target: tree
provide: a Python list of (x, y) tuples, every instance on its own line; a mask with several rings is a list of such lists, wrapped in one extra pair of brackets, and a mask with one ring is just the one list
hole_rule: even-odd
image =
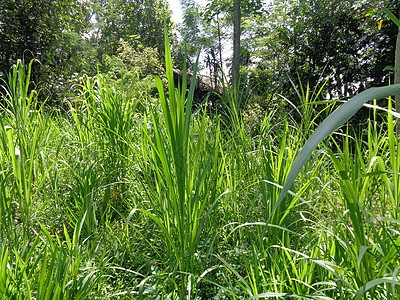
[[(178, 28), (183, 44), (181, 49), (182, 53), (182, 57), (186, 55), (186, 60), (189, 68), (191, 68), (194, 62), (194, 60), (197, 56), (200, 49), (205, 49), (208, 45), (208, 37), (209, 35), (201, 17), (200, 12), (200, 6), (193, 0), (182, 0), (181, 5), (183, 16), (183, 23), (178, 25)], [(180, 67), (184, 66), (183, 65), (183, 58), (180, 62)]]
[[(224, 20), (225, 26), (228, 24), (233, 27), (233, 41), (232, 45), (233, 53), (231, 69), (231, 76), (232, 89), (239, 84), (242, 51), (241, 46), (242, 31), (241, 27), (244, 18), (249, 18), (261, 13), (262, 11), (263, 4), (262, 0), (210, 0), (205, 9), (205, 14), (209, 20), (216, 16), (218, 21), (218, 31), (219, 33), (220, 20)], [(222, 60), (222, 50), (220, 50), (220, 60)], [(222, 14), (223, 18), (219, 18), (220, 14)], [(221, 41), (219, 37), (219, 44), (221, 45)], [(218, 48), (222, 49), (221, 46)]]
[(233, 11), (233, 16), (234, 14), (233, 21), (234, 26), (233, 47), (232, 72), (233, 79), (232, 80), (232, 91), (235, 91), (235, 88), (239, 88), (238, 87), (240, 72), (240, 49), (241, 27), (241, 5), (240, 0), (234, 0)]
[(99, 56), (103, 61), (107, 55), (113, 55), (117, 54), (121, 40), (127, 41), (130, 45), (136, 49), (139, 47), (147, 47), (156, 48), (160, 54), (164, 54), (164, 37), (163, 33), (164, 23), (164, 19), (169, 29), (172, 28), (171, 14), (166, 0), (95, 0), (94, 8), (97, 27), (97, 31), (94, 36), (99, 46)]
[(26, 63), (32, 59), (36, 59), (41, 62), (33, 67), (32, 78), (35, 84), (43, 83), (41, 85), (49, 90), (59, 85), (59, 77), (62, 75), (68, 75), (64, 71), (66, 67), (70, 69), (71, 63), (71, 57), (77, 49), (75, 41), (80, 38), (87, 28), (90, 16), (87, 8), (81, 0), (2, 0), (0, 3), (0, 72), (3, 76), (7, 75), (10, 68), (17, 60), (24, 58)]
[[(378, 30), (378, 21), (366, 14), (379, 5), (385, 5), (386, 0), (377, 1), (339, 0), (317, 0), (313, 1), (303, 0), (276, 0), (269, 9), (269, 15), (264, 15), (260, 21), (254, 20), (260, 26), (256, 30), (256, 41), (258, 50), (253, 53), (251, 58), (256, 64), (254, 79), (260, 74), (264, 77), (263, 84), (268, 81), (269, 93), (281, 93), (297, 104), (298, 97), (292, 86), (292, 82), (297, 83), (299, 76), (303, 84), (309, 83), (311, 88), (315, 87), (320, 80), (331, 79), (327, 82), (326, 91), (332, 96), (344, 95), (348, 97), (368, 87), (381, 85), (388, 82), (389, 73), (385, 71), (385, 67), (393, 64), (394, 54), (394, 40), (398, 30), (389, 22), (383, 22), (382, 29)], [(399, 5), (394, 1), (392, 9)], [(261, 84), (258, 80), (254, 85)]]
[(226, 37), (223, 31), (223, 25), (219, 17), (219, 12), (211, 12), (205, 8), (201, 8), (194, 0), (181, 0), (181, 4), (183, 13), (183, 22), (178, 27), (182, 42), (178, 52), (174, 55), (179, 60), (178, 64), (181, 68), (183, 64), (183, 58), (186, 54), (186, 60), (189, 68), (192, 68), (194, 61), (201, 49), (203, 59), (200, 63), (199, 68), (208, 70), (210, 77), (210, 83), (216, 90), (219, 85), (218, 77), (223, 75), (219, 67), (223, 65), (222, 54), (223, 47), (222, 42)]
[(222, 29), (222, 22), (220, 16), (220, 12), (218, 9), (215, 13), (211, 14), (207, 14), (205, 15), (207, 23), (210, 25), (212, 24), (216, 25), (216, 33), (218, 40), (218, 44), (219, 60), (218, 65), (219, 63), (222, 73), (223, 71), (223, 62), (222, 53), (223, 49), (222, 40), (226, 38), (224, 36), (223, 38)]

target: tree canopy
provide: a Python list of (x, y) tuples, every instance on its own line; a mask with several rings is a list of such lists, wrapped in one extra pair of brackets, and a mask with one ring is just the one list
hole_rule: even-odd
[(80, 39), (87, 30), (89, 22), (89, 10), (85, 3), (81, 1), (61, 0), (56, 1), (52, 0), (5, 0), (0, 2), (0, 72), (5, 76), (8, 72), (11, 66), (19, 59), (23, 58), (28, 61), (34, 58), (39, 60), (42, 63), (35, 66), (33, 72), (33, 79), (36, 85), (41, 81), (51, 81), (55, 73), (59, 75), (67, 75), (64, 71), (64, 67), (69, 66), (70, 71), (77, 71), (70, 66), (75, 64), (80, 59), (76, 55), (78, 46), (75, 40)]
[(124, 43), (128, 43), (137, 52), (145, 51), (154, 53), (149, 49), (155, 49), (155, 60), (162, 56), (164, 49), (164, 42), (163, 29), (165, 20), (168, 27), (172, 29), (170, 14), (166, 0), (111, 0), (107, 1), (99, 0), (88, 1), (70, 0), (5, 0), (0, 2), (0, 76), (6, 77), (10, 68), (18, 59), (24, 58), (26, 62), (34, 58), (39, 62), (33, 69), (32, 78), (35, 84), (41, 84), (51, 95), (53, 99), (65, 97), (71, 85), (67, 84), (75, 74), (83, 74), (93, 75), (100, 71), (106, 71), (107, 56), (117, 55), (122, 51)]
[[(139, 60), (150, 54), (156, 56), (154, 62), (163, 58), (164, 44), (163, 30), (165, 21), (173, 39), (173, 53), (177, 66), (182, 66), (184, 57), (192, 64), (199, 50), (203, 50), (202, 65), (212, 79), (213, 86), (217, 86), (218, 76), (222, 75), (219, 66), (232, 67), (232, 58), (226, 55), (232, 47), (234, 13), (232, 0), (210, 0), (203, 8), (195, 0), (182, 0), (183, 22), (176, 27), (172, 22), (167, 0), (96, 0), (90, 1), (68, 0), (5, 0), (0, 2), (0, 73), (5, 77), (13, 63), (24, 56), (27, 61), (34, 57), (41, 62), (34, 69), (33, 79), (36, 84), (40, 82), (56, 97), (63, 97), (73, 73), (93, 75), (97, 72), (107, 72), (112, 57), (119, 57), (129, 67), (133, 67), (125, 53), (134, 53), (136, 64), (144, 66)], [(394, 63), (394, 49), (398, 28), (382, 12), (381, 7), (386, 7), (396, 14), (399, 10), (399, 1), (383, 0), (276, 0), (269, 4), (261, 0), (241, 0), (240, 5), (240, 71), (242, 85), (260, 98), (269, 99), (276, 93), (281, 93), (288, 97), (296, 98), (292, 84), (300, 81), (311, 86), (330, 77), (325, 90), (333, 97), (339, 95), (350, 96), (366, 87), (380, 85), (388, 82)], [(150, 68), (146, 65), (144, 74), (153, 70), (160, 70), (159, 66)], [(173, 33), (176, 28), (180, 34)]]
[(140, 45), (146, 47), (152, 47), (157, 49), (159, 53), (164, 53), (164, 36), (163, 32), (164, 24), (164, 19), (169, 29), (172, 28), (172, 23), (167, 0), (95, 0), (94, 4), (94, 8), (97, 31), (95, 37), (100, 49), (101, 53), (109, 55), (115, 54), (118, 50), (121, 40), (129, 41), (131, 45), (136, 47)]
[[(288, 96), (292, 87), (292, 82), (298, 82), (298, 76), (304, 84), (308, 83), (315, 87), (318, 81), (331, 78), (327, 83), (327, 91), (333, 95), (350, 96), (370, 86), (376, 86), (388, 82), (388, 74), (387, 67), (393, 64), (394, 58), (394, 48), (397, 29), (395, 25), (387, 21), (383, 21), (382, 27), (378, 29), (379, 19), (367, 14), (381, 5), (386, 5), (396, 10), (399, 4), (382, 1), (332, 0), (305, 1), (307, 0), (291, 1), (276, 0), (268, 9), (269, 14), (250, 21), (247, 27), (256, 28), (251, 36), (248, 52), (250, 53), (249, 66), (251, 79), (259, 77), (269, 80), (270, 93), (277, 90)], [(254, 82), (254, 87), (259, 83)], [(265, 88), (261, 92), (267, 92)]]

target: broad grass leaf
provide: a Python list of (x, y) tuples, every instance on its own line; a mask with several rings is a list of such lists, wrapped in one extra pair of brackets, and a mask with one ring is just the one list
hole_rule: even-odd
[(341, 106), (323, 121), (308, 140), (294, 161), (284, 186), (274, 207), (269, 217), (268, 222), (270, 221), (274, 213), (294, 183), (295, 180), (310, 156), (320, 142), (330, 135), (338, 128), (347, 122), (367, 101), (384, 98), (396, 94), (400, 92), (400, 84), (388, 86), (371, 88), (366, 90), (355, 96)]
[(400, 20), (395, 17), (387, 8), (383, 7), (382, 8), (384, 11), (395, 24), (400, 27)]
[(400, 285), (400, 281), (399, 281), (396, 276), (396, 279), (392, 277), (382, 277), (384, 278), (380, 278), (372, 280), (363, 286), (358, 292), (354, 298), (354, 300), (362, 299), (363, 295), (369, 290), (379, 285), (387, 284), (392, 285)]

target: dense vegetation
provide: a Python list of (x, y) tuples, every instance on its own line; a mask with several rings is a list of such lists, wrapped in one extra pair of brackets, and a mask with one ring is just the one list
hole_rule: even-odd
[[(291, 47), (286, 48), (289, 66), (298, 64), (301, 58), (310, 63), (291, 74), (292, 87), (280, 86), (272, 73), (283, 69), (283, 63), (263, 69), (261, 60), (253, 70), (250, 62), (241, 69), (248, 74), (234, 89), (220, 70), (218, 84), (222, 87), (216, 102), (203, 98), (201, 104), (194, 106), (197, 66), (191, 48), (183, 57), (179, 43), (168, 29), (169, 17), (162, 26), (161, 15), (152, 12), (151, 7), (161, 14), (163, 1), (149, 0), (135, 2), (116, 1), (95, 1), (97, 34), (87, 38), (77, 34), (73, 39), (86, 40), (79, 59), (66, 55), (54, 63), (53, 51), (64, 52), (72, 18), (79, 11), (88, 23), (86, 2), (76, 1), (74, 9), (66, 10), (68, 1), (57, 1), (62, 37), (47, 31), (53, 21), (49, 20), (24, 42), (33, 42), (42, 28), (50, 37), (35, 40), (41, 51), (28, 53), (25, 61), (18, 58), (25, 44), (1, 43), (2, 75), (0, 102), (0, 299), (259, 299), (270, 298), (343, 299), (398, 299), (400, 294), (399, 264), (400, 260), (400, 142), (394, 128), (399, 114), (393, 111), (391, 95), (400, 92), (400, 85), (365, 90), (335, 111), (338, 100), (325, 100), (327, 91), (334, 97), (345, 64), (333, 57), (341, 50), (332, 49), (329, 59), (337, 73), (321, 83), (312, 76), (325, 68), (299, 53), (289, 57)], [(218, 14), (228, 14), (229, 1), (210, 1), (205, 22), (211, 26)], [(368, 99), (367, 115), (361, 129), (344, 124)], [(32, 1), (4, 1), (1, 5), (17, 5), (20, 9), (3, 9), (0, 14), (23, 16), (22, 4), (34, 9)], [(264, 13), (255, 1), (248, 1), (248, 9), (243, 11), (258, 22)], [(63, 67), (68, 65), (65, 75), (78, 72), (70, 81), (52, 81)], [(371, 60), (387, 57), (360, 44), (354, 51), (368, 50)], [(189, 2), (185, 1), (188, 21), (200, 22)], [(1, 26), (0, 35), (17, 39), (18, 33)], [(378, 85), (373, 76), (389, 79), (370, 72), (364, 87)], [(206, 48), (214, 63), (218, 63), (218, 48)], [(278, 101), (273, 91), (278, 86), (289, 94)], [(49, 61), (40, 66), (29, 55), (37, 58), (46, 54)], [(184, 72), (181, 78), (174, 76), (174, 60)], [(256, 88), (255, 82), (264, 76), (271, 80)], [(356, 70), (354, 58), (347, 52), (346, 60)], [(325, 36), (314, 36), (310, 30), (314, 46)], [(354, 74), (348, 85), (364, 78)], [(139, 31), (156, 33), (143, 39)], [(184, 57), (193, 73), (189, 77)], [(287, 2), (274, 1), (275, 8)], [(138, 11), (144, 14), (137, 18), (131, 18)], [(367, 10), (377, 18), (380, 12)], [(294, 1), (299, 5), (306, 5), (307, 1)], [(48, 7), (40, 13), (49, 16)], [(288, 17), (294, 8), (288, 5)], [(330, 16), (322, 14), (327, 23)], [(57, 97), (50, 91), (57, 90)]]

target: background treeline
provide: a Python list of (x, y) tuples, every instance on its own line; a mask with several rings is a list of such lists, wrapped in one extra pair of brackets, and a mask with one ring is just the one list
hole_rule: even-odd
[[(186, 56), (190, 68), (200, 49), (204, 52), (199, 65), (210, 75), (208, 87), (217, 88), (222, 65), (223, 72), (229, 75), (231, 64), (230, 50), (233, 28), (233, 0), (210, 0), (204, 8), (192, 0), (182, 0), (183, 24), (173, 25), (166, 0), (108, 0), (79, 1), (63, 0), (5, 0), (0, 2), (0, 76), (4, 78), (17, 59), (24, 58), (26, 62), (33, 58), (38, 60), (33, 69), (32, 79), (38, 87), (46, 90), (42, 97), (49, 97), (49, 103), (56, 103), (68, 96), (74, 83), (84, 74), (91, 76), (104, 72), (117, 80), (122, 72), (139, 72), (141, 78), (160, 73), (164, 67), (162, 60), (164, 48), (163, 27), (164, 17), (169, 27), (175, 65), (181, 69)], [(256, 102), (265, 108), (276, 102), (275, 94), (282, 94), (296, 104), (298, 98), (293, 85), (308, 84), (312, 87), (330, 77), (326, 84), (325, 91), (330, 98), (341, 96), (348, 97), (368, 87), (388, 84), (393, 68), (397, 29), (379, 7), (385, 6), (398, 16), (399, 2), (391, 0), (314, 0), (278, 0), (268, 3), (259, 0), (241, 1), (241, 82), (244, 94), (251, 92), (250, 102)]]
[[(298, 99), (292, 84), (298, 85), (300, 81), (313, 87), (330, 77), (325, 89), (329, 98), (340, 96), (348, 97), (368, 87), (387, 84), (393, 69), (396, 38), (398, 30), (395, 24), (389, 20), (380, 8), (383, 6), (388, 8), (397, 16), (399, 11), (399, 1), (320, 0), (316, 1), (302, 0), (298, 1), (284, 0), (277, 0), (267, 4), (255, 1), (242, 1), (241, 67), (242, 83), (247, 89), (252, 91), (254, 97), (261, 97), (261, 103), (273, 98), (274, 93), (279, 93), (293, 101)], [(201, 10), (193, 0), (183, 0), (184, 20), (181, 30), (185, 42), (194, 46), (191, 53), (193, 56), (200, 45), (205, 49), (207, 64), (224, 64), (220, 54), (228, 50), (227, 42), (232, 36), (232, 1), (220, 0), (209, 1), (208, 5)], [(209, 66), (211, 74), (220, 72), (218, 68)], [(230, 58), (226, 64), (230, 68)]]
[(121, 68), (135, 70), (145, 77), (150, 74), (159, 73), (161, 65), (159, 58), (163, 53), (164, 43), (163, 28), (165, 15), (167, 24), (171, 28), (170, 14), (165, 0), (128, 1), (124, 0), (99, 1), (43, 0), (5, 0), (0, 3), (0, 75), (6, 77), (11, 67), (19, 59), (23, 58), (26, 63), (33, 59), (37, 60), (33, 68), (32, 80), (40, 88), (46, 91), (41, 95), (49, 98), (49, 104), (58, 103), (70, 94), (72, 85), (79, 82), (78, 78), (84, 74), (93, 76), (100, 72), (114, 72), (113, 76), (117, 76)]

